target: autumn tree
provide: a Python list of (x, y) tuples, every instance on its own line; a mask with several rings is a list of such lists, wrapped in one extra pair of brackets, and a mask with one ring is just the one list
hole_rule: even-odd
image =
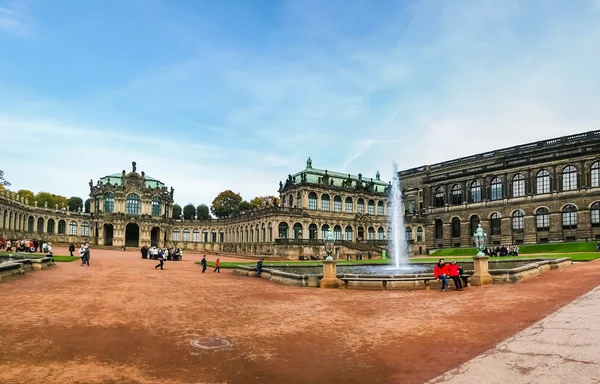
[(35, 195), (32, 191), (23, 189), (17, 191), (17, 194), (25, 199), (27, 199), (29, 205), (34, 205)]
[(241, 201), (238, 205), (235, 210), (235, 214), (242, 214), (252, 210), (256, 208), (249, 202), (245, 201)]
[(226, 218), (231, 217), (232, 214), (235, 213), (237, 208), (242, 201), (241, 195), (236, 193), (230, 190), (226, 190), (218, 194), (213, 201), (211, 206), (211, 210), (212, 214), (218, 218)]
[(82, 209), (83, 211), (83, 200), (79, 197), (70, 197), (67, 202), (68, 209), (71, 211), (77, 211), (78, 209)]
[(196, 207), (196, 216), (198, 220), (210, 220), (211, 217), (209, 208), (206, 204), (202, 204)]
[(196, 213), (196, 209), (194, 205), (195, 204), (189, 203), (183, 207), (183, 218), (186, 220), (194, 219)]
[(177, 220), (181, 219), (182, 215), (182, 209), (180, 205), (176, 204), (173, 205), (172, 217)]
[(249, 202), (255, 207), (255, 208), (260, 209), (272, 206), (279, 206), (280, 204), (280, 200), (278, 197), (272, 196), (259, 196), (254, 198)]

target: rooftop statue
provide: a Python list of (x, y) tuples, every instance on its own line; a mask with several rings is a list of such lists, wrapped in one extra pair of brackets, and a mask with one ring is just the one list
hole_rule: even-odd
[(379, 170), (377, 170), (376, 175), (376, 180), (380, 180), (380, 174)]
[(134, 160), (132, 163), (132, 171), (135, 172), (136, 172), (136, 163)]
[(308, 169), (312, 169), (312, 161), (310, 157), (308, 157), (307, 161), (306, 165), (307, 163), (306, 168)]

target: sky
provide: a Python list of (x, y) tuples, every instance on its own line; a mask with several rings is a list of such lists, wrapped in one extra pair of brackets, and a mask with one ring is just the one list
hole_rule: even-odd
[(26, 189), (87, 198), (89, 180), (131, 169), (131, 161), (137, 161), (137, 169), (174, 187), (176, 203), (210, 204), (218, 193), (229, 188), (248, 200), (261, 195), (276, 195), (279, 181), (304, 168), (309, 155), (315, 168), (373, 177), (378, 169), (383, 180), (391, 179), (393, 160), (406, 169), (542, 139), (600, 129), (600, 0), (479, 0), (219, 0), (0, 0), (0, 168), (14, 190)]

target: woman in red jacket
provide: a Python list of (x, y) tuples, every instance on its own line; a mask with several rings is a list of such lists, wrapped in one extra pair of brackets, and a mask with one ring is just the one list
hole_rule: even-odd
[(462, 283), (460, 277), (460, 266), (455, 262), (457, 261), (452, 261), (450, 265), (448, 265), (448, 270), (450, 278), (453, 280), (455, 287), (457, 291), (462, 291)]
[(442, 281), (442, 289), (441, 287), (442, 292), (445, 292), (447, 287), (448, 287), (448, 279), (447, 279), (449, 271), (448, 269), (448, 265), (446, 265), (444, 259), (440, 259), (438, 263), (435, 265), (434, 270), (434, 277), (437, 279), (441, 279)]

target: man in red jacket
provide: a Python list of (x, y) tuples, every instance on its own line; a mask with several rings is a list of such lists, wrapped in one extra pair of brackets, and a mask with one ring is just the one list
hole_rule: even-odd
[(462, 291), (462, 283), (460, 277), (460, 266), (455, 262), (457, 261), (452, 261), (450, 265), (447, 265), (450, 278), (453, 280), (455, 287), (457, 291)]
[(442, 281), (442, 289), (441, 287), (442, 292), (445, 292), (447, 287), (448, 287), (448, 279), (447, 279), (449, 271), (448, 267), (445, 263), (444, 259), (440, 259), (438, 263), (435, 265), (434, 270), (434, 277), (437, 279), (441, 279)]

